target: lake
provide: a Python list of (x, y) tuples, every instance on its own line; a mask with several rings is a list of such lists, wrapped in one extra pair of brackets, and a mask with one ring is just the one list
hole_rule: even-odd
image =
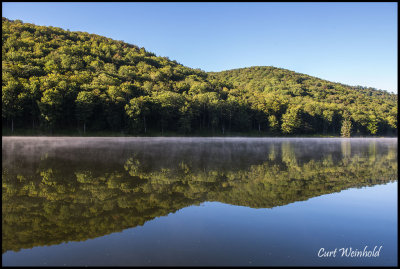
[(397, 138), (142, 138), (2, 137), (2, 265), (50, 266), (139, 265), (216, 266), (235, 265), (247, 266), (298, 265), (305, 266), (340, 265), (397, 265), (397, 176)]

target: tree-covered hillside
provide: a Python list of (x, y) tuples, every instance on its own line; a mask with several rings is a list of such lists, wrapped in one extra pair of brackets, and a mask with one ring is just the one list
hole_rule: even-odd
[(93, 132), (105, 130), (137, 135), (162, 134), (166, 133), (220, 135), (255, 132), (261, 135), (311, 134), (358, 135), (397, 135), (397, 95), (371, 89), (357, 88), (330, 82), (278, 68), (266, 67), (257, 67), (212, 73), (186, 67), (165, 57), (159, 57), (136, 46), (93, 34), (67, 31), (59, 28), (40, 26), (2, 18), (2, 130), (27, 129), (40, 130), (49, 134), (64, 130), (72, 130), (77, 133)]
[[(328, 81), (280, 68), (255, 66), (248, 68), (235, 69), (216, 73), (209, 73), (212, 77), (225, 84), (232, 89), (236, 89), (237, 94), (247, 99), (253, 109), (262, 113), (257, 120), (263, 126), (268, 126), (271, 130), (275, 127), (284, 133), (325, 133), (342, 134), (346, 136), (349, 132), (362, 135), (369, 134), (385, 134), (390, 132), (397, 131), (397, 95), (380, 90), (358, 86), (354, 87)], [(347, 122), (350, 130), (345, 130)]]

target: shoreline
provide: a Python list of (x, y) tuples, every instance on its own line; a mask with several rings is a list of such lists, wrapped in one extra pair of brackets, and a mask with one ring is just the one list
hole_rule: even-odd
[(14, 130), (13, 134), (9, 129), (3, 129), (2, 133), (2, 137), (75, 137), (79, 138), (92, 137), (103, 137), (126, 138), (166, 138), (170, 137), (177, 138), (237, 138), (235, 137), (244, 138), (398, 138), (398, 134), (382, 135), (364, 135), (356, 134), (350, 137), (345, 137), (335, 134), (295, 134), (279, 135), (266, 132), (260, 133), (256, 131), (244, 132), (227, 132), (224, 134), (208, 132), (201, 133), (183, 134), (176, 132), (149, 132), (146, 134), (131, 134), (122, 132), (104, 131), (89, 131), (85, 134), (81, 132), (65, 130), (57, 131), (52, 134), (38, 130), (20, 129)]
[(84, 139), (100, 139), (104, 138), (109, 139), (222, 139), (278, 139), (276, 140), (285, 139), (339, 139), (343, 140), (350, 139), (396, 139), (399, 137), (388, 137), (390, 136), (382, 137), (324, 137), (320, 136), (310, 137), (301, 136), (283, 137), (275, 137), (271, 136), (267, 137), (267, 136), (263, 137), (243, 136), (224, 136), (226, 137), (218, 136), (61, 136), (63, 135), (57, 136), (28, 136), (30, 135), (23, 136), (19, 135), (13, 136), (4, 136), (3, 134), (2, 138), (11, 139), (16, 138), (14, 139), (25, 138), (31, 139), (36, 138), (52, 138), (56, 139), (61, 138), (66, 139), (71, 138), (71, 139), (75, 138)]

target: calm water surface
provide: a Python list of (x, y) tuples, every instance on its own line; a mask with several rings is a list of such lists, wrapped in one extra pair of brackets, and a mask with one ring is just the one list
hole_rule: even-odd
[[(245, 138), (59, 138), (2, 137), (2, 265), (11, 265), (246, 265), (397, 265), (398, 244), (397, 239), (397, 139), (361, 139), (267, 138), (263, 139)], [(343, 249), (374, 251), (375, 257), (342, 257)], [(325, 252), (336, 250), (335, 257), (318, 257)]]

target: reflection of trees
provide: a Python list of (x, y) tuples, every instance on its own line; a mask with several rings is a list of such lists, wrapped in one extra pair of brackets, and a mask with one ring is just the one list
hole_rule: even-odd
[(342, 143), (341, 141), (341, 146), (342, 154), (344, 158), (348, 158), (351, 154), (351, 144), (349, 139), (343, 139)]
[[(114, 163), (101, 163), (98, 158), (98, 152), (87, 151), (78, 161), (72, 159), (61, 159), (55, 154), (42, 154), (34, 160), (29, 158), (3, 163), (2, 178), (3, 252), (42, 245), (50, 245), (68, 241), (81, 241), (140, 225), (159, 216), (163, 216), (187, 206), (207, 201), (216, 201), (243, 206), (269, 208), (307, 199), (320, 195), (335, 192), (352, 187), (368, 186), (397, 180), (397, 151), (395, 147), (381, 147), (379, 142), (365, 147), (351, 146), (346, 142), (325, 148), (325, 153), (317, 158), (308, 155), (294, 144), (287, 142), (267, 147), (265, 151), (228, 151), (224, 148), (221, 156), (217, 151), (209, 153), (220, 161), (207, 164), (205, 158), (192, 157), (188, 152), (174, 155), (169, 159), (159, 151), (154, 154), (137, 149), (122, 156), (122, 162), (113, 156)], [(3, 157), (9, 157), (3, 149)], [(104, 153), (105, 160), (109, 161)]]

